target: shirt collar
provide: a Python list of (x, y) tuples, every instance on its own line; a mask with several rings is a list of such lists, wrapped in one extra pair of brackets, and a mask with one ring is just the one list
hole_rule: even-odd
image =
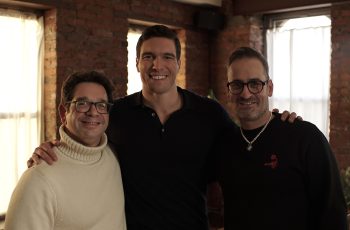
[[(180, 87), (178, 85), (177, 90), (182, 98), (183, 102), (182, 108), (180, 109), (187, 109), (191, 108), (191, 103), (192, 105), (191, 98), (188, 92)], [(137, 106), (144, 107), (142, 92), (143, 91), (140, 91), (131, 95), (130, 96), (130, 102), (132, 106)]]

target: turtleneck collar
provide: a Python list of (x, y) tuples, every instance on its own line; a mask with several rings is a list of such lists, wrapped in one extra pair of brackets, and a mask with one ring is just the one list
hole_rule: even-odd
[(64, 130), (63, 126), (64, 125), (60, 126), (59, 131), (61, 139), (61, 144), (57, 147), (59, 151), (60, 151), (66, 156), (72, 159), (83, 162), (84, 163), (92, 163), (97, 161), (101, 158), (102, 150), (106, 147), (107, 143), (107, 137), (105, 133), (102, 136), (101, 141), (99, 145), (95, 147), (89, 147), (82, 144), (72, 139)]

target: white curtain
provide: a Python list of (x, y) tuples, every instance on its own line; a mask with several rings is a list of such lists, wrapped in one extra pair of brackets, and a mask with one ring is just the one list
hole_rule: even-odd
[(128, 36), (127, 34), (128, 48), (128, 75), (127, 94), (129, 95), (136, 92), (140, 91), (142, 88), (142, 83), (140, 75), (137, 70), (136, 67), (136, 49), (135, 49), (138, 40), (141, 35), (142, 32), (140, 31), (129, 29)]
[(27, 167), (26, 163), (34, 149), (40, 142), (41, 106), (43, 70), (42, 62), (43, 58), (43, 19), (34, 14), (21, 12), (12, 10), (0, 9), (0, 99), (0, 144), (1, 148), (0, 161), (0, 214), (6, 212), (9, 200), (13, 190), (19, 178)]
[(294, 111), (304, 119), (315, 124), (324, 134), (328, 139), (329, 127), (329, 96), (331, 44), (331, 22), (329, 18), (324, 16), (313, 17), (287, 20), (280, 26), (267, 31), (267, 56), (270, 67), (270, 76), (273, 80), (274, 86), (273, 96), (270, 101), (271, 108), (277, 108), (281, 111), (285, 110)]

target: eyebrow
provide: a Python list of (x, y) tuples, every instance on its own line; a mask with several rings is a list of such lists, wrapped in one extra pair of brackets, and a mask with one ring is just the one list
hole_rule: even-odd
[[(175, 58), (177, 56), (173, 53), (167, 52), (163, 53), (162, 54), (162, 55), (171, 56)], [(157, 56), (152, 52), (144, 52), (144, 54), (143, 52), (141, 56), (148, 55)]]
[[(77, 97), (79, 98), (75, 98), (74, 100), (79, 101), (90, 101), (89, 98), (85, 97)], [(109, 101), (102, 98), (97, 99), (101, 101), (96, 101), (99, 102), (105, 102)]]

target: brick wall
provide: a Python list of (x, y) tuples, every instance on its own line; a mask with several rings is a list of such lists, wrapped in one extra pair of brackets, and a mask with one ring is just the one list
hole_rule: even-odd
[(350, 3), (339, 5), (333, 7), (331, 12), (332, 20), (332, 39), (331, 80), (331, 88), (330, 95), (331, 99), (330, 110), (330, 142), (333, 150), (339, 162), (340, 168), (344, 168), (350, 165)]
[(261, 28), (262, 22), (258, 17), (244, 16), (227, 16), (227, 23), (225, 29), (221, 31), (212, 38), (211, 49), (211, 87), (213, 90), (217, 99), (224, 105), (234, 119), (233, 112), (234, 109), (232, 104), (228, 100), (226, 84), (227, 80), (226, 72), (227, 62), (232, 51), (241, 46), (249, 46), (261, 51), (262, 49), (262, 32)]
[(101, 71), (108, 75), (114, 84), (116, 98), (126, 95), (127, 87), (127, 35), (129, 27), (129, 19), (147, 22), (165, 24), (179, 29), (180, 38), (183, 48), (182, 63), (193, 63), (189, 65), (183, 64), (178, 81), (181, 86), (190, 89), (207, 96), (209, 84), (208, 70), (202, 67), (208, 65), (208, 42), (207, 32), (198, 30), (193, 26), (193, 16), (196, 11), (203, 8), (173, 2), (166, 0), (151, 0), (147, 1), (139, 0), (62, 0), (57, 8), (45, 12), (45, 37), (46, 43), (45, 66), (45, 139), (52, 139), (57, 137), (57, 128), (60, 123), (59, 115), (56, 109), (60, 100), (60, 89), (66, 76), (74, 71), (93, 69)]
[[(45, 139), (52, 139), (56, 137), (59, 120), (56, 108), (59, 102), (60, 94), (59, 90), (66, 75), (76, 70), (95, 69), (105, 72), (112, 80), (116, 88), (115, 97), (120, 97), (126, 95), (127, 79), (127, 43), (126, 38), (129, 25), (129, 19), (141, 21), (165, 24), (177, 28), (182, 47), (182, 64), (177, 81), (179, 85), (203, 95), (208, 95), (209, 90), (213, 90), (217, 99), (233, 114), (233, 106), (227, 101), (226, 78), (226, 62), (231, 51), (240, 46), (252, 46), (259, 50), (263, 48), (261, 25), (260, 17), (232, 15), (233, 9), (232, 0), (223, 0), (223, 6), (220, 11), (226, 15), (227, 22), (225, 28), (216, 32), (210, 32), (196, 28), (193, 22), (193, 14), (203, 8), (165, 0), (62, 0), (57, 9), (45, 11), (45, 38), (46, 42), (45, 53)], [(332, 35), (331, 92), (330, 133), (330, 142), (339, 162), (342, 168), (350, 164), (350, 133), (348, 120), (350, 116), (350, 42), (350, 3), (332, 6)]]

